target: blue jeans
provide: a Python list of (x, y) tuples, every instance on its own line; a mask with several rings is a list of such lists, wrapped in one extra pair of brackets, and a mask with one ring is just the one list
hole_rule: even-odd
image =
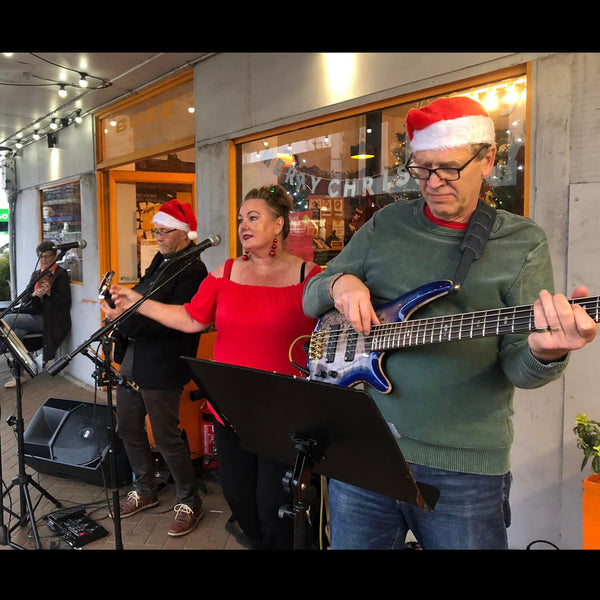
[(43, 333), (43, 316), (40, 314), (32, 314), (15, 312), (6, 314), (4, 319), (7, 324), (21, 340), (29, 333)]
[(423, 549), (507, 549), (506, 529), (510, 524), (509, 494), (511, 475), (492, 476), (461, 473), (408, 464), (416, 481), (432, 485), (440, 491), (440, 497), (433, 511), (427, 511), (412, 505), (332, 479), (329, 484), (331, 549), (378, 549), (383, 550), (404, 549), (407, 532), (411, 531)]

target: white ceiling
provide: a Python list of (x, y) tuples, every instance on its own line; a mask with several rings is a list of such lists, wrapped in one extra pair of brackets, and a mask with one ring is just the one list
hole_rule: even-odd
[[(14, 148), (17, 133), (21, 132), (26, 140), (30, 142), (34, 124), (40, 123), (40, 134), (47, 132), (52, 118), (65, 119), (73, 115), (78, 108), (82, 115), (129, 95), (150, 83), (189, 67), (199, 61), (210, 57), (213, 53), (46, 53), (15, 53), (9, 57), (0, 52), (0, 146)], [(79, 88), (79, 72), (87, 73), (88, 88)], [(67, 97), (61, 98), (58, 93), (60, 83), (66, 84)]]

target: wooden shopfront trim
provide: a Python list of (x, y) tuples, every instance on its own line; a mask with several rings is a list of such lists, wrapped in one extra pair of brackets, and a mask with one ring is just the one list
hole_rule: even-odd
[[(108, 231), (117, 232), (117, 212), (114, 204), (116, 197), (116, 184), (125, 182), (134, 183), (171, 183), (175, 184), (182, 183), (188, 184), (192, 186), (192, 207), (195, 212), (196, 208), (195, 205), (196, 191), (195, 174), (189, 173), (168, 173), (162, 172), (128, 171), (113, 170), (109, 172), (109, 178), (108, 202), (110, 203), (108, 213)], [(109, 244), (105, 253), (100, 255), (104, 258), (102, 259), (110, 261), (106, 264), (106, 270), (111, 266), (117, 265), (118, 270), (118, 251), (117, 244)]]

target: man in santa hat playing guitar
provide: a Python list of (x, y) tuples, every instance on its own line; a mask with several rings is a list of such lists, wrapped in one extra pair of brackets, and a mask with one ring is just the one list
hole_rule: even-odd
[[(380, 210), (358, 231), (342, 252), (328, 263), (326, 271), (307, 282), (302, 303), (307, 316), (318, 317), (335, 307), (357, 333), (367, 336), (381, 324), (374, 304), (390, 302), (416, 289), (423, 297), (418, 316), (430, 317), (533, 304), (530, 332), (458, 340), (450, 344), (421, 345), (386, 354), (384, 380), (362, 376), (385, 419), (390, 425), (415, 480), (439, 489), (439, 500), (431, 511), (332, 479), (329, 490), (332, 548), (379, 549), (403, 548), (408, 529), (424, 549), (507, 549), (506, 529), (510, 521), (508, 495), (511, 478), (509, 457), (512, 440), (513, 387), (537, 388), (562, 376), (571, 352), (594, 340), (597, 320), (562, 294), (553, 295), (553, 275), (546, 234), (531, 220), (502, 210), (492, 211), (487, 242), (460, 285), (451, 285), (462, 256), (461, 242), (470, 222), (491, 212), (479, 199), (482, 182), (492, 171), (496, 153), (494, 123), (480, 104), (466, 97), (441, 98), (420, 109), (411, 109), (405, 119), (412, 152), (405, 168), (420, 183), (421, 199), (394, 202)], [(445, 289), (425, 285), (436, 280), (449, 281)], [(578, 286), (572, 298), (584, 298), (588, 290)], [(441, 341), (447, 330), (440, 330), (431, 341)], [(342, 369), (332, 368), (339, 379)], [(474, 320), (471, 329), (483, 327)]]

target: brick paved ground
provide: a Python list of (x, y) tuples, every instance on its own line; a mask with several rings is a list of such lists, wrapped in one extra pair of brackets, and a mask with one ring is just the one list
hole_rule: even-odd
[[(224, 527), (229, 515), (215, 472), (206, 473), (199, 469), (206, 515), (195, 531), (181, 538), (172, 538), (166, 534), (174, 515), (173, 507), (175, 503), (173, 485), (167, 485), (161, 492), (159, 505), (121, 521), (121, 536), (123, 550), (145, 549), (236, 550), (243, 549)], [(5, 356), (0, 354), (0, 435), (2, 467), (4, 523), (9, 532), (7, 543), (0, 546), (0, 549), (10, 549), (14, 545), (33, 550), (36, 546), (31, 523), (19, 524), (18, 515), (30, 515), (26, 506), (20, 507), (20, 486), (15, 482), (19, 471), (16, 429), (6, 421), (17, 416), (17, 395), (15, 389), (5, 389), (2, 384), (11, 377)], [(81, 480), (40, 473), (28, 466), (25, 473), (64, 507), (85, 506), (86, 515), (109, 531), (108, 535), (83, 546), (83, 550), (116, 550), (118, 534), (111, 519), (107, 515), (112, 503), (113, 492), (101, 486), (86, 483)], [(106, 403), (106, 393), (98, 392), (96, 399), (94, 390), (74, 383), (61, 374), (52, 377), (44, 371), (33, 379), (28, 379), (23, 386), (22, 399), (23, 422), (25, 429), (48, 398), (61, 398)], [(54, 503), (40, 493), (32, 482), (27, 486), (33, 506), (32, 510), (41, 549), (69, 548), (62, 538), (54, 534), (48, 527), (43, 517), (59, 509)], [(130, 489), (118, 490), (123, 497)]]

